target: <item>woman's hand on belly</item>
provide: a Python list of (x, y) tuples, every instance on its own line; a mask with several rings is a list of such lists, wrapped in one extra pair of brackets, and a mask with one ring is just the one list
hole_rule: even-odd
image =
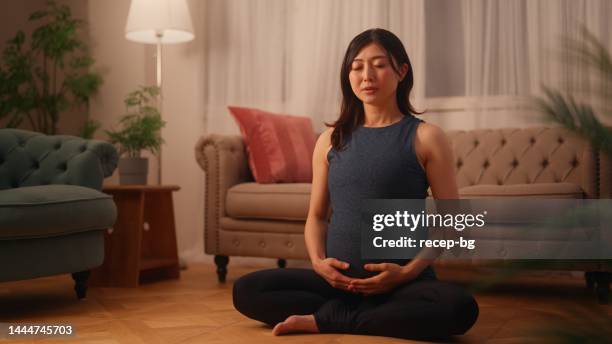
[(392, 263), (364, 264), (364, 268), (369, 271), (378, 271), (379, 273), (375, 276), (364, 279), (352, 279), (348, 287), (349, 291), (355, 292), (364, 295), (382, 294), (390, 291), (401, 284), (418, 277), (409, 270), (406, 270), (404, 266)]
[(339, 260), (335, 258), (327, 258), (313, 262), (313, 267), (314, 271), (325, 279), (329, 284), (335, 288), (341, 289), (347, 291), (349, 291), (348, 287), (353, 279), (343, 274), (339, 270), (345, 270), (349, 268), (349, 264), (345, 262)]

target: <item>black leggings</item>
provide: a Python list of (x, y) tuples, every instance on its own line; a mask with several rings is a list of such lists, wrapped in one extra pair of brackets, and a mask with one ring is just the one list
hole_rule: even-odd
[(233, 288), (233, 300), (235, 308), (247, 317), (263, 322), (271, 326), (283, 321), (290, 315), (304, 315), (313, 314), (320, 333), (343, 333), (384, 336), (412, 339), (440, 339), (464, 333), (472, 327), (478, 316), (478, 306), (474, 298), (465, 288), (429, 277), (422, 277), (404, 284), (388, 293), (369, 296), (362, 296), (335, 288), (313, 270), (307, 269), (280, 268), (257, 271), (243, 276), (236, 281)]

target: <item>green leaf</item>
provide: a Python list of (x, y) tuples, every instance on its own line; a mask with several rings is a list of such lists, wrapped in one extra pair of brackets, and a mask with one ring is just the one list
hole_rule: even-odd
[(34, 11), (29, 17), (28, 20), (32, 21), (33, 20), (37, 20), (43, 18), (48, 15), (48, 12), (45, 10)]
[(85, 139), (93, 139), (95, 132), (100, 128), (101, 124), (99, 121), (88, 119), (84, 124), (80, 132), (80, 136)]
[[(103, 79), (100, 75), (89, 71), (94, 62), (89, 53), (86, 45), (79, 36), (79, 29), (86, 23), (80, 19), (72, 18), (72, 14), (69, 6), (49, 1), (43, 9), (35, 10), (28, 18), (39, 25), (32, 30), (29, 48), (25, 46), (26, 37), (23, 31), (19, 30), (14, 37), (5, 44), (0, 65), (0, 117), (8, 119), (10, 125), (19, 125), (27, 121), (33, 130), (51, 133), (56, 129), (60, 116), (71, 107), (87, 102), (90, 96), (99, 89)], [(55, 89), (52, 85), (60, 85), (59, 89)]]
[(141, 110), (141, 113), (146, 116), (159, 116), (160, 114), (157, 108), (149, 105), (145, 105), (147, 106), (143, 106)]
[(12, 44), (18, 47), (22, 47), (21, 46), (25, 41), (25, 35), (23, 31), (19, 30), (16, 34), (14, 38), (8, 41), (9, 44)]
[(142, 86), (142, 91), (147, 94), (151, 97), (155, 97), (159, 95), (160, 94), (160, 90), (159, 87), (155, 86)]
[(87, 102), (90, 96), (96, 92), (99, 88), (102, 83), (102, 79), (99, 75), (91, 73), (81, 75), (71, 75), (67, 76), (64, 82), (65, 87), (69, 90), (78, 102)]
[(88, 68), (93, 65), (95, 61), (92, 57), (88, 56), (80, 56), (73, 58), (70, 62), (70, 64), (71, 68), (75, 69), (84, 68)]
[(546, 98), (536, 98), (536, 103), (541, 112), (546, 115), (548, 119), (558, 123), (569, 130), (578, 134), (591, 142), (596, 149), (600, 149), (612, 156), (612, 129), (605, 126), (602, 122), (598, 120), (593, 109), (590, 105), (579, 103), (570, 95), (564, 95), (560, 92), (543, 86)]
[(130, 156), (140, 156), (141, 150), (149, 150), (154, 154), (158, 154), (160, 148), (164, 141), (161, 136), (160, 130), (165, 126), (165, 122), (161, 118), (159, 111), (156, 107), (148, 104), (154, 100), (153, 96), (158, 94), (158, 87), (139, 86), (137, 90), (131, 92), (125, 97), (124, 101), (128, 110), (137, 111), (128, 113), (119, 119), (120, 128), (113, 131), (106, 131), (110, 141), (118, 146), (119, 151)]
[(140, 105), (141, 102), (139, 98), (135, 95), (130, 95), (124, 99), (124, 104), (128, 107), (133, 106)]

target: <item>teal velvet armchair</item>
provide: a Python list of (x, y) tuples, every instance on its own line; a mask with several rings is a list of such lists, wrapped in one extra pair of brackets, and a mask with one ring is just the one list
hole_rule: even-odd
[(116, 209), (112, 197), (100, 192), (103, 179), (111, 175), (116, 167), (118, 155), (114, 147), (106, 142), (62, 135), (50, 136), (24, 130), (10, 129), (0, 129), (0, 282), (69, 273), (75, 281), (75, 290), (78, 298), (86, 297), (89, 270), (102, 264), (104, 257), (104, 231), (112, 226), (116, 218)]

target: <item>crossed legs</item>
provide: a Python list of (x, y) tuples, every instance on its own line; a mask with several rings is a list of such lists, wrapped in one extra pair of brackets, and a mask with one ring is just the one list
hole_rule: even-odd
[(253, 272), (242, 277), (235, 282), (233, 292), (234, 307), (246, 316), (275, 327), (275, 334), (294, 331), (307, 332), (363, 334), (415, 339), (422, 338), (442, 338), (465, 333), (474, 323), (478, 316), (478, 307), (473, 297), (462, 287), (432, 279), (415, 280), (400, 287), (389, 293), (365, 297), (342, 291), (332, 287), (312, 269), (269, 269)]

